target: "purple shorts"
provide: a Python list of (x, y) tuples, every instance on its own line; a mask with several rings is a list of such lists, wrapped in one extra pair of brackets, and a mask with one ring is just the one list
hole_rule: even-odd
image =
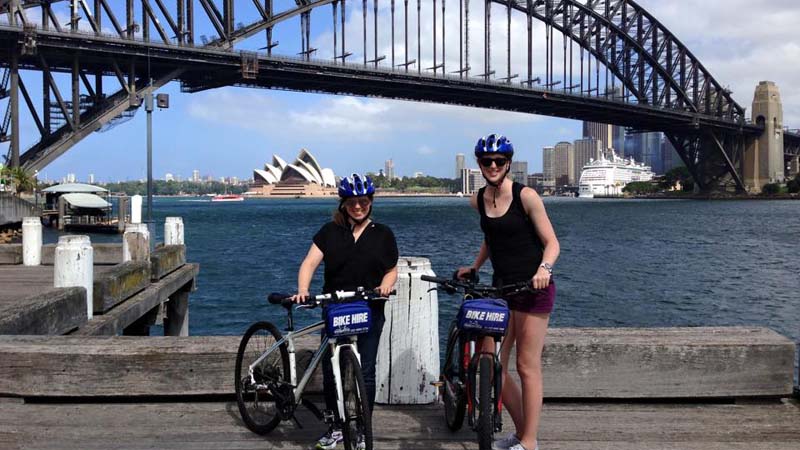
[(505, 297), (510, 310), (528, 313), (543, 314), (549, 314), (553, 311), (556, 293), (556, 288), (554, 283), (551, 278), (550, 284), (544, 289), (531, 292), (521, 292)]

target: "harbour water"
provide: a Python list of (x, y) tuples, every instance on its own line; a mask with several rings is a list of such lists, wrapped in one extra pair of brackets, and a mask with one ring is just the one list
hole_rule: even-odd
[[(563, 327), (645, 327), (723, 325), (756, 325), (770, 327), (797, 342), (800, 338), (800, 238), (797, 228), (799, 202), (779, 201), (588, 200), (568, 198), (547, 198), (545, 203), (561, 244), (561, 256), (554, 271), (559, 294), (550, 324)], [(337, 202), (330, 199), (251, 199), (236, 203), (212, 203), (206, 199), (155, 198), (154, 216), (160, 241), (165, 216), (184, 217), (188, 259), (201, 265), (197, 291), (190, 298), (190, 332), (195, 335), (240, 335), (254, 320), (284, 321), (283, 309), (266, 304), (266, 294), (277, 291), (289, 292), (295, 288), (297, 270), (317, 229), (330, 218)], [(472, 263), (482, 238), (476, 213), (469, 206), (467, 198), (376, 198), (374, 219), (390, 226), (396, 235), (401, 255), (429, 257), (437, 275), (448, 276), (458, 266)], [(458, 307), (457, 299), (440, 293), (440, 327), (444, 329)], [(315, 312), (300, 312), (295, 318), (298, 323), (309, 323), (319, 315)], [(311, 287), (321, 288), (321, 269)], [(94, 235), (94, 242), (120, 238)], [(488, 262), (481, 279), (491, 280)], [(45, 240), (54, 241), (56, 237), (49, 233)]]

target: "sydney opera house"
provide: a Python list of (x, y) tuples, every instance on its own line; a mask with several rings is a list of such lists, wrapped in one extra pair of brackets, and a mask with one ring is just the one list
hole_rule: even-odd
[(307, 149), (301, 149), (296, 159), (290, 165), (277, 155), (273, 155), (272, 164), (265, 164), (263, 171), (259, 169), (254, 170), (253, 176), (254, 182), (248, 193), (252, 195), (301, 197), (306, 196), (326, 196), (337, 195), (335, 175), (331, 169), (321, 167), (314, 156)]

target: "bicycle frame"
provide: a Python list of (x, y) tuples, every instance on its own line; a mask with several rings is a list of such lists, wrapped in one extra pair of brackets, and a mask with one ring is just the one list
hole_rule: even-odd
[(344, 418), (344, 403), (339, 360), (341, 349), (349, 346), (360, 363), (360, 355), (355, 344), (356, 336), (351, 336), (340, 338), (330, 339), (325, 335), (298, 384), (297, 377), (295, 339), (320, 331), (324, 328), (324, 322), (320, 321), (296, 331), (290, 331), (268, 349), (248, 367), (248, 374), (253, 385), (257, 386), (253, 373), (254, 369), (273, 352), (278, 350), (281, 345), (286, 344), (289, 357), (290, 384), (294, 395), (295, 405), (300, 404), (304, 390), (310, 380), (313, 373), (321, 361), (326, 349), (330, 344), (331, 350), (331, 360), (337, 396), (337, 408), (340, 418)]

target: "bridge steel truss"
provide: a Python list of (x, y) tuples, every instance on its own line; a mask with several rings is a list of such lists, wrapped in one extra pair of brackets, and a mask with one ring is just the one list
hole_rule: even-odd
[[(473, 0), (473, 16), (470, 20), (470, 0), (449, 0), (459, 11), (459, 36), (458, 67), (446, 67), (445, 20), (447, 0), (431, 0), (434, 30), (431, 67), (423, 68), (421, 2), (391, 0), (391, 42), (397, 43), (395, 34), (403, 34), (403, 57), (396, 55), (392, 44), (390, 58), (378, 54), (378, 0), (369, 8), (366, 0), (298, 0), (286, 10), (275, 11), (275, 1), (189, 0), (125, 0), (122, 13), (108, 0), (0, 0), (0, 14), (8, 19), (0, 27), (1, 98), (10, 98), (0, 138), (11, 141), (8, 162), (32, 170), (42, 168), (89, 134), (125, 119), (141, 104), (141, 97), (176, 79), (186, 93), (230, 85), (383, 97), (500, 109), (622, 125), (633, 131), (662, 131), (667, 136), (702, 189), (726, 188), (745, 189), (742, 179), (744, 150), (764, 129), (746, 121), (745, 111), (687, 48), (654, 17), (631, 0)], [(332, 60), (312, 59), (317, 49), (311, 47), (311, 11), (329, 7), (333, 18)], [(299, 16), (302, 51), (290, 56), (276, 54), (273, 33), (275, 26)], [(42, 138), (22, 154), (18, 153), (20, 93)], [(345, 45), (346, 6), (361, 3), (364, 29), (361, 43)], [(477, 19), (484, 23), (481, 73), (476, 75), (470, 64), (469, 32)], [(491, 66), (492, 35), (506, 28), (505, 76), (495, 76), (501, 68)], [(28, 87), (19, 76), (20, 69), (42, 72), (42, 106), (38, 114)], [(511, 44), (511, 13), (524, 15), (527, 25), (527, 41)], [(236, 45), (264, 32), (266, 41), (261, 53), (236, 50)], [(545, 57), (534, 53), (534, 26), (545, 26)], [(256, 19), (244, 24), (236, 20), (236, 10), (246, 3), (258, 12)], [(54, 79), (55, 72), (71, 74), (71, 91), (63, 95)], [(61, 25), (52, 5), (64, 2), (69, 5), (69, 23)], [(216, 37), (197, 36), (196, 22), (210, 23)], [(373, 9), (373, 52), (369, 55), (367, 25), (369, 9)], [(409, 33), (408, 20), (416, 8), (416, 37)], [(108, 95), (104, 81), (115, 79), (120, 87)], [(526, 71), (522, 78), (511, 70), (522, 62)], [(346, 61), (358, 51), (362, 49), (360, 64)], [(481, 4), (483, 17), (475, 18), (475, 3)], [(394, 23), (402, 6), (404, 25)], [(500, 21), (491, 12), (503, 11)], [(556, 45), (556, 32), (561, 35), (561, 45)]]

